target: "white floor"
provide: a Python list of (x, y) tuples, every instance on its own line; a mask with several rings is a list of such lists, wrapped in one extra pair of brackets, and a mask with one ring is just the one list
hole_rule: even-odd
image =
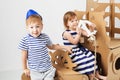
[(21, 70), (16, 70), (12, 71), (1, 71), (0, 74), (0, 80), (21, 80), (21, 76), (22, 72)]

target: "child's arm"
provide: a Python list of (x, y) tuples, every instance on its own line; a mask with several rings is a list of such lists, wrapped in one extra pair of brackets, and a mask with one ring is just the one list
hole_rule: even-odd
[(30, 72), (28, 68), (27, 67), (27, 58), (28, 54), (26, 50), (22, 50), (21, 54), (22, 52), (22, 65), (24, 72), (27, 76), (30, 76)]
[(52, 44), (51, 46), (47, 46), (48, 48), (53, 50), (64, 49), (71, 53), (73, 52), (71, 52), (72, 48), (71, 47), (62, 45), (56, 44)]
[(89, 37), (89, 35), (86, 31), (82, 29), (81, 31), (83, 32), (81, 32), (83, 36)]
[(69, 32), (64, 32), (63, 36), (64, 38), (69, 40), (72, 44), (78, 44), (79, 40), (80, 42), (81, 33), (81, 29), (79, 28), (76, 29), (77, 34), (74, 38)]

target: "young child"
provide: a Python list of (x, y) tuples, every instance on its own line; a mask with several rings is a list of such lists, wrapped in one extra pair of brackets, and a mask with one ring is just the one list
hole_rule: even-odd
[[(90, 51), (86, 48), (82, 46), (79, 42), (81, 35), (82, 33), (85, 36), (89, 35), (84, 31), (86, 30), (83, 30), (79, 27), (78, 26), (79, 22), (75, 13), (71, 11), (67, 11), (69, 12), (66, 12), (63, 19), (64, 25), (66, 29), (63, 33), (62, 35), (63, 39), (63, 41), (64, 45), (71, 46), (72, 48), (72, 53), (68, 56), (70, 56), (74, 64), (75, 63), (78, 65), (73, 69), (76, 71), (82, 74), (86, 74), (88, 75), (90, 80), (96, 79), (99, 80), (99, 79), (106, 80), (106, 77), (100, 75), (97, 68), (97, 64), (96, 66), (94, 66), (95, 62), (95, 57), (91, 51)], [(94, 69), (96, 73), (95, 77), (94, 75)]]
[(28, 34), (22, 38), (19, 44), (19, 49), (21, 50), (22, 56), (22, 64), (24, 72), (27, 76), (31, 76), (31, 80), (54, 80), (55, 70), (56, 70), (52, 65), (49, 54), (48, 55), (48, 50), (47, 48), (56, 50), (59, 49), (65, 49), (71, 52), (71, 48), (66, 46), (58, 45), (53, 44), (47, 34), (43, 33), (42, 34), (43, 25), (42, 18), (40, 14), (39, 14), (35, 11), (31, 9), (29, 10), (28, 11), (26, 17), (26, 23)]

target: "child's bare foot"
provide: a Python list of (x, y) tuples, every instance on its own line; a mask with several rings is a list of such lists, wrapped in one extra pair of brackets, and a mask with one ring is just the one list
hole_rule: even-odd
[(99, 79), (103, 80), (107, 80), (107, 77), (105, 76), (99, 75), (95, 76)]
[(99, 79), (106, 80), (107, 80), (107, 77), (105, 76), (99, 76)]
[(101, 80), (107, 80), (107, 77), (105, 76), (100, 75), (98, 71), (96, 71), (96, 73), (95, 77), (96, 77)]

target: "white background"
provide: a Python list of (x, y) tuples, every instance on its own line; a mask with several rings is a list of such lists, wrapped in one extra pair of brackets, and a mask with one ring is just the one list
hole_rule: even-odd
[[(62, 44), (62, 40), (61, 35), (64, 30), (63, 21), (63, 17), (64, 13), (70, 10), (75, 11), (73, 10), (78, 10), (85, 11), (86, 7), (86, 0), (2, 0), (0, 3), (0, 39), (0, 71), (18, 70), (21, 69), (21, 57), (20, 50), (18, 50), (18, 44), (21, 38), (26, 34), (25, 21), (26, 14), (27, 10), (32, 9), (36, 10), (37, 12), (41, 14), (43, 18), (44, 28), (43, 32), (47, 33), (50, 37), (53, 42), (54, 43), (58, 43)], [(107, 3), (107, 0), (103, 0), (101, 1), (106, 1)]]

